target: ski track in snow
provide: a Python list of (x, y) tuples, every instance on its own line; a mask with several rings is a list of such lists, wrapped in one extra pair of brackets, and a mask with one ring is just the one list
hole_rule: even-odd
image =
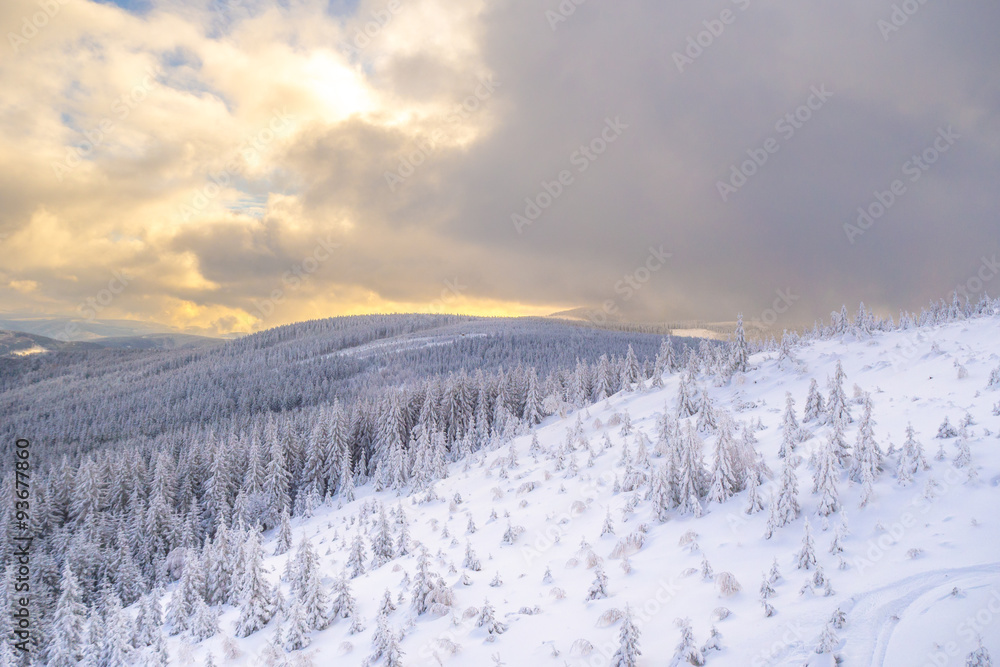
[(978, 586), (984, 585), (984, 575), (993, 575), (1000, 583), (1000, 562), (965, 567), (935, 570), (908, 577), (851, 598), (851, 606), (843, 605), (849, 624), (864, 631), (853, 635), (850, 643), (844, 647), (844, 656), (850, 664), (860, 664), (867, 660), (872, 667), (880, 667), (884, 665), (904, 665), (905, 661), (889, 652), (894, 632), (918, 599), (941, 588), (940, 598), (948, 597), (952, 589), (971, 582)]

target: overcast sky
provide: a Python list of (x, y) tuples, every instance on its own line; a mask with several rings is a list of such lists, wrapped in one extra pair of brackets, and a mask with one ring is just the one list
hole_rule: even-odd
[(142, 319), (218, 332), (249, 331), (316, 317), (389, 311), (543, 314), (580, 307), (639, 320), (733, 320), (737, 311), (780, 327), (798, 325), (860, 300), (888, 312), (917, 308), (962, 286), (974, 297), (983, 289), (1000, 295), (1000, 248), (1000, 5), (993, 0), (963, 2), (864, 0), (799, 3), (748, 0), (689, 3), (637, 0), (568, 0), (161, 1), (7, 0), (0, 5), (0, 256), (0, 311)]

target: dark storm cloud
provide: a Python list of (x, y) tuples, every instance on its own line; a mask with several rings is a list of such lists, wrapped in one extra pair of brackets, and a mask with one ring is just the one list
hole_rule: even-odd
[[(926, 3), (891, 32), (893, 2), (790, 6), (771, 2), (715, 3), (681, 7), (668, 3), (587, 1), (552, 30), (544, 12), (558, 3), (499, 3), (484, 22), (485, 61), (502, 83), (496, 102), (504, 111), (492, 133), (467, 151), (440, 156), (413, 178), (403, 195), (390, 195), (371, 168), (355, 172), (348, 197), (368, 201), (376, 226), (423, 220), (433, 237), (485, 250), (509, 264), (493, 277), (490, 297), (587, 304), (623, 297), (614, 284), (644, 263), (649, 247), (662, 245), (674, 255), (624, 306), (635, 318), (672, 317), (731, 318), (737, 309), (753, 314), (770, 305), (777, 289), (790, 288), (802, 298), (788, 319), (802, 322), (863, 298), (882, 306), (919, 307), (977, 269), (982, 254), (997, 247), (998, 43), (988, 26), (1000, 25), (997, 5)], [(843, 227), (897, 178), (906, 181), (906, 192), (852, 245)], [(536, 198), (567, 169), (574, 179), (537, 219), (517, 234), (510, 215), (526, 213), (525, 197)], [(961, 138), (914, 182), (902, 171), (910, 158), (932, 146), (939, 130), (949, 128)], [(778, 149), (724, 202), (717, 186), (754, 153), (759, 156), (768, 140)], [(581, 174), (573, 153), (600, 135), (609, 118), (628, 126)], [(680, 72), (673, 56), (701, 33), (703, 48)], [(723, 29), (709, 41), (705, 31)]]

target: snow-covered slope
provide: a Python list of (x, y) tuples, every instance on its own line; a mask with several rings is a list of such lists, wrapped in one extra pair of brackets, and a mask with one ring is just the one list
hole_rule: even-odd
[[(448, 477), (435, 483), (433, 492), (401, 497), (361, 487), (351, 504), (320, 507), (312, 517), (292, 520), (293, 546), (307, 536), (318, 554), (327, 598), (345, 568), (361, 516), (368, 559), (379, 504), (405, 512), (410, 532), (410, 553), (349, 580), (363, 631), (351, 634), (351, 620), (341, 619), (310, 635), (310, 646), (284, 656), (295, 664), (362, 665), (371, 654), (379, 603), (387, 589), (399, 607), (387, 616), (389, 627), (402, 633), (403, 665), (608, 665), (619, 644), (621, 620), (608, 611), (629, 608), (639, 633), (640, 665), (670, 665), (682, 633), (675, 619), (689, 618), (697, 648), (717, 629), (722, 650), (705, 650), (706, 665), (833, 665), (832, 655), (815, 652), (825, 638), (847, 665), (964, 665), (979, 636), (994, 656), (1000, 655), (1000, 461), (1000, 387), (989, 387), (991, 372), (1000, 365), (1000, 319), (986, 318), (848, 340), (825, 340), (794, 348), (790, 359), (775, 353), (751, 357), (753, 369), (722, 388), (696, 377), (700, 391), (708, 391), (717, 412), (749, 426), (769, 472), (759, 492), (766, 509), (748, 516), (746, 489), (722, 503), (702, 500), (700, 512), (686, 515), (674, 508), (659, 522), (647, 482), (630, 491), (618, 490), (628, 474), (654, 475), (667, 459), (657, 455), (660, 414), (676, 416), (680, 374), (665, 375), (663, 388), (622, 393), (564, 418), (554, 416), (510, 444), (451, 465)], [(813, 452), (825, 445), (832, 426), (813, 420), (801, 424), (809, 436), (796, 446), (799, 517), (764, 539), (771, 500), (779, 491), (784, 461), (778, 457), (787, 392), (796, 400), (796, 418), (801, 421), (811, 379), (817, 380), (825, 398), (838, 361), (846, 373), (844, 387), (854, 421), (846, 425), (846, 441), (853, 446), (864, 411), (859, 397), (870, 393), (875, 439), (886, 456), (871, 499), (860, 509), (864, 489), (839, 470), (837, 488), (848, 522), (840, 556), (828, 549), (844, 518), (841, 511), (821, 518), (813, 489)], [(284, 638), (290, 623), (279, 612), (266, 628), (243, 639), (232, 639), (239, 610), (226, 606), (218, 635), (196, 644), (185, 634), (169, 639), (171, 662), (203, 664), (210, 651), (217, 664), (276, 664), (268, 649), (277, 629)], [(430, 566), (452, 590), (453, 604), (418, 616), (410, 607), (420, 549), (428, 550)], [(896, 480), (899, 451), (911, 422), (929, 464), (905, 486)], [(964, 420), (972, 464), (956, 467), (960, 437), (935, 438), (945, 417), (958, 429)], [(279, 581), (296, 550), (273, 557), (277, 536), (269, 533), (263, 546), (272, 584)], [(829, 585), (815, 584), (817, 568), (796, 568), (808, 520), (816, 556)], [(782, 577), (773, 584), (773, 616), (765, 617), (758, 592), (774, 561)], [(476, 621), (487, 598), (507, 631), (491, 637)], [(607, 574), (607, 597), (587, 601), (598, 567)], [(711, 471), (716, 433), (703, 433), (706, 471)], [(482, 563), (479, 572), (462, 567), (468, 545)], [(626, 569), (615, 552), (633, 535)], [(294, 597), (285, 579), (280, 583), (286, 607)], [(621, 421), (627, 413), (635, 431), (623, 437)], [(724, 594), (732, 576), (743, 590)], [(839, 629), (829, 622), (838, 609), (844, 614)], [(609, 515), (614, 533), (601, 535)], [(540, 451), (530, 454), (534, 434)], [(517, 538), (504, 544), (510, 528)]]

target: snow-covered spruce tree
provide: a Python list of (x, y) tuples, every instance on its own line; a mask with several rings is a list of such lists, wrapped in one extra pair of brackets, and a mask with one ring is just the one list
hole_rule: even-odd
[(491, 642), (495, 641), (496, 636), (501, 634), (507, 630), (507, 626), (496, 620), (494, 608), (488, 599), (484, 599), (484, 603), (476, 620), (476, 626), (484, 628), (487, 633), (486, 641)]
[(586, 600), (593, 600), (606, 598), (608, 596), (607, 589), (608, 579), (599, 563), (595, 568), (595, 577), (589, 588)]
[(386, 588), (384, 594), (379, 606), (378, 615), (383, 616), (387, 616), (396, 610), (396, 606), (393, 602), (391, 592)]
[(240, 579), (240, 612), (236, 627), (236, 636), (246, 637), (263, 628), (271, 619), (275, 612), (273, 599), (274, 589), (267, 583), (264, 573), (264, 566), (257, 530), (250, 530), (242, 552), (242, 571)]
[[(291, 476), (287, 468), (285, 453), (281, 444), (275, 437), (270, 444), (269, 451), (269, 459), (265, 473), (264, 492), (268, 509), (268, 515), (265, 525), (272, 526), (276, 524), (283, 513), (289, 511), (291, 505), (289, 491), (291, 484)], [(273, 416), (268, 423), (273, 428)]]
[(679, 464), (678, 496), (680, 501), (679, 510), (682, 514), (693, 514), (701, 511), (699, 499), (705, 495), (707, 485), (703, 454), (703, 443), (690, 422), (688, 422)]
[(819, 505), (817, 511), (820, 516), (828, 516), (840, 509), (839, 494), (837, 485), (840, 474), (840, 464), (834, 450), (835, 445), (832, 438), (820, 448), (814, 475), (813, 493), (819, 494)]
[(180, 583), (167, 606), (167, 621), (171, 628), (171, 634), (177, 634), (188, 629), (188, 622), (193, 613), (196, 601), (203, 598), (205, 591), (204, 575), (201, 560), (197, 551), (189, 548), (185, 555), (185, 561)]
[(865, 483), (866, 479), (877, 480), (882, 468), (883, 454), (875, 440), (873, 430), (874, 422), (872, 418), (872, 403), (870, 395), (866, 394), (864, 400), (864, 412), (859, 426), (856, 443), (854, 448), (852, 465), (849, 470), (850, 478), (857, 482)]
[(816, 566), (817, 562), (814, 543), (811, 534), (811, 528), (808, 519), (805, 519), (804, 528), (804, 535), (802, 541), (802, 545), (797, 555), (797, 568), (809, 570), (812, 567)]
[(366, 554), (366, 550), (363, 536), (362, 536), (360, 524), (358, 530), (353, 538), (346, 565), (350, 572), (350, 577), (355, 578), (365, 573)]
[(292, 592), (302, 608), (307, 622), (311, 629), (320, 630), (328, 625), (327, 608), (328, 603), (326, 594), (321, 583), (321, 577), (319, 565), (319, 558), (312, 548), (311, 541), (304, 535), (298, 547), (295, 559), (295, 566), (291, 586)]
[(764, 506), (763, 501), (760, 495), (760, 472), (755, 468), (748, 468), (746, 474), (747, 500), (744, 509), (744, 513), (751, 515), (763, 510)]
[(698, 410), (695, 400), (696, 389), (694, 387), (694, 381), (690, 374), (683, 374), (680, 379), (678, 393), (676, 415), (681, 419), (695, 415)]
[(384, 505), (379, 504), (379, 515), (375, 527), (375, 535), (372, 540), (372, 569), (377, 569), (394, 558), (395, 552), (392, 531), (386, 514)]
[(342, 618), (344, 619), (352, 617), (355, 612), (355, 600), (351, 592), (350, 585), (350, 580), (345, 571), (335, 582), (333, 590), (334, 597), (332, 607), (329, 616), (332, 619)]
[(640, 638), (640, 633), (632, 618), (631, 608), (626, 604), (625, 614), (619, 634), (619, 646), (612, 658), (609, 667), (637, 667), (641, 651), (639, 642)]
[(622, 387), (628, 391), (632, 391), (642, 378), (639, 363), (631, 344), (629, 344), (622, 368), (622, 373), (621, 377), (622, 383)]
[(743, 323), (742, 313), (739, 312), (733, 341), (730, 353), (730, 368), (735, 373), (744, 373), (748, 371), (749, 357), (749, 346), (746, 339)]
[(958, 436), (958, 431), (952, 426), (948, 417), (946, 416), (939, 428), (937, 435), (935, 437), (938, 439), (950, 439)]
[(834, 376), (830, 381), (830, 392), (826, 407), (828, 421), (839, 417), (846, 424), (851, 423), (852, 419), (847, 403), (847, 399), (843, 387), (843, 382), (846, 377), (841, 361), (838, 359)]
[(291, 652), (302, 649), (309, 645), (310, 641), (309, 633), (311, 629), (306, 618), (306, 614), (300, 602), (297, 599), (292, 605), (288, 613), (288, 618), (289, 626), (285, 634), (284, 641), (284, 651)]
[(912, 424), (908, 423), (906, 430), (906, 437), (901, 450), (897, 473), (897, 481), (901, 486), (905, 486), (912, 482), (915, 474), (921, 469), (925, 470), (929, 468), (924, 453), (923, 446), (917, 438)]
[(219, 624), (218, 617), (215, 611), (205, 603), (203, 599), (200, 598), (195, 602), (193, 615), (190, 625), (190, 630), (193, 638), (197, 641), (202, 641), (211, 637), (218, 633), (219, 629)]
[(814, 421), (821, 421), (825, 414), (823, 398), (818, 388), (818, 384), (815, 378), (811, 378), (810, 385), (806, 401), (803, 422), (808, 423)]
[(739, 471), (740, 463), (733, 438), (731, 422), (728, 418), (724, 418), (715, 443), (711, 473), (711, 483), (708, 493), (708, 499), (713, 502), (722, 503), (737, 493), (741, 488)]
[(541, 422), (544, 417), (544, 413), (542, 403), (542, 397), (535, 368), (531, 367), (528, 372), (528, 384), (524, 410), (521, 418), (530, 425), (535, 425)]
[(972, 652), (967, 656), (965, 665), (968, 667), (992, 667), (992, 661), (989, 651), (982, 645), (982, 638), (980, 635), (977, 639), (978, 643), (977, 649)]
[(287, 508), (283, 508), (281, 512), (279, 526), (279, 533), (276, 542), (275, 550), (273, 555), (277, 556), (287, 553), (291, 547), (292, 537), (289, 512)]
[(763, 575), (759, 591), (760, 593), (760, 602), (766, 617), (771, 617), (776, 613), (769, 601), (775, 594), (775, 593), (768, 575)]
[(74, 667), (82, 657), (82, 648), (84, 644), (84, 625), (86, 618), (86, 609), (81, 600), (81, 594), (77, 580), (67, 560), (64, 564), (60, 584), (60, 594), (50, 628), (49, 643), (47, 649), (47, 665), (54, 667)]
[(833, 654), (839, 646), (840, 642), (835, 629), (832, 623), (826, 623), (815, 651), (818, 654)]
[(467, 543), (465, 555), (462, 566), (467, 569), (474, 571), (481, 571), (481, 562), (472, 549), (471, 545), (468, 541)]
[(795, 463), (795, 457), (789, 457), (784, 460), (779, 491), (777, 500), (776, 515), (777, 527), (783, 527), (796, 519), (801, 511), (798, 499), (798, 478)]
[(718, 424), (714, 407), (708, 392), (703, 390), (699, 404), (696, 422), (697, 430), (703, 433), (712, 433), (718, 428)]
[(614, 536), (615, 534), (613, 521), (610, 512), (610, 508), (608, 508), (600, 536), (603, 537), (606, 535), (610, 535)]
[(670, 664), (673, 667), (685, 664), (697, 666), (701, 666), (705, 664), (705, 658), (703, 653), (697, 646), (695, 642), (690, 620), (689, 618), (679, 619), (675, 620), (681, 632), (681, 639), (676, 648), (674, 655)]

